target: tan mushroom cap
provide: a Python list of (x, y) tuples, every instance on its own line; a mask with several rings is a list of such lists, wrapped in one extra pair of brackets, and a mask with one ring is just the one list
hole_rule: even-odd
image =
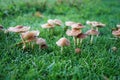
[(77, 24), (75, 22), (71, 21), (66, 21), (65, 24), (67, 26), (72, 26), (73, 24)]
[(46, 22), (49, 24), (54, 25), (54, 20), (50, 19)]
[(30, 27), (18, 25), (15, 27), (10, 27), (8, 28), (8, 32), (11, 32), (22, 33), (30, 30)]
[(115, 36), (119, 37), (120, 35), (120, 29), (118, 30), (112, 31), (112, 34)]
[(51, 24), (47, 23), (40, 26), (43, 28), (49, 28), (47, 29), (51, 28), (54, 28), (55, 26)]
[(21, 33), (23, 39), (31, 41), (36, 39), (37, 35), (38, 37), (40, 32), (38, 31), (28, 31), (24, 33)]
[(98, 22), (97, 23), (93, 23), (92, 26), (95, 27), (99, 27), (100, 28), (105, 27), (105, 24)]
[(62, 25), (62, 21), (58, 19), (54, 19), (54, 24), (60, 26)]
[(76, 48), (75, 51), (75, 53), (80, 53), (81, 52), (80, 48)]
[(73, 30), (74, 29), (80, 29), (85, 27), (83, 25), (79, 23), (76, 23), (71, 26)]
[(40, 48), (44, 49), (42, 48), (47, 48), (48, 47), (45, 39), (41, 38), (37, 38), (36, 41), (36, 45), (37, 43), (40, 47)]
[(87, 37), (87, 34), (81, 33), (79, 34), (78, 34), (77, 38), (83, 39)]
[(81, 30), (73, 29), (71, 31), (69, 28), (66, 32), (67, 35), (70, 36), (75, 36), (75, 37), (79, 35), (82, 31)]
[(89, 30), (85, 33), (88, 35), (98, 35), (100, 33), (97, 31), (92, 29), (90, 30)]
[(70, 41), (66, 38), (62, 37), (64, 38), (60, 38), (56, 43), (57, 45), (61, 47), (65, 46), (69, 46), (70, 45)]
[(116, 28), (120, 28), (120, 24), (116, 25), (118, 27)]

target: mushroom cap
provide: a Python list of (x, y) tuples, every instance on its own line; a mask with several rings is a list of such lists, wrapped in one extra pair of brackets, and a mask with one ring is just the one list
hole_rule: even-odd
[(83, 39), (87, 37), (87, 34), (81, 33), (76, 37), (82, 39)]
[(38, 31), (28, 31), (24, 33), (21, 33), (23, 39), (33, 41), (31, 40), (35, 40), (38, 35), (39, 37), (40, 32)]
[(8, 32), (13, 32), (18, 33), (22, 33), (30, 30), (30, 27), (18, 25), (15, 27), (10, 27), (8, 28)]
[(89, 30), (85, 33), (88, 35), (98, 35), (100, 33), (97, 31), (92, 29), (90, 30)]
[(57, 19), (54, 19), (54, 24), (60, 26), (62, 25), (62, 21)]
[(80, 53), (81, 52), (80, 48), (76, 48), (75, 51), (75, 53)]
[(36, 40), (36, 44), (41, 45), (46, 44), (46, 40), (42, 38), (37, 38)]
[(77, 29), (71, 29), (73, 30), (68, 29), (66, 32), (67, 35), (70, 36), (75, 36), (75, 37), (79, 35), (82, 31)]
[(60, 38), (56, 43), (57, 45), (61, 47), (65, 46), (69, 46), (70, 45), (70, 41), (66, 38), (62, 37), (64, 38)]
[(46, 40), (42, 38), (37, 38), (36, 41), (36, 45), (37, 43), (40, 47), (40, 48), (44, 49), (42, 48), (47, 48), (48, 47), (46, 43)]
[(113, 32), (111, 33), (115, 36), (119, 37), (120, 35), (120, 29), (118, 30), (111, 31)]
[(66, 21), (65, 24), (67, 26), (71, 26), (76, 23), (71, 21)]
[(120, 24), (116, 25), (118, 27), (116, 28), (120, 28)]
[(4, 27), (1, 25), (0, 26), (0, 30), (3, 30)]
[(73, 30), (74, 29), (80, 29), (85, 27), (83, 25), (79, 23), (76, 23), (71, 26)]
[(56, 27), (52, 24), (47, 23), (40, 26), (43, 28), (52, 28)]
[(93, 23), (92, 26), (95, 27), (99, 27), (100, 28), (105, 27), (105, 24), (98, 22), (97, 23)]
[(54, 25), (54, 20), (50, 19), (46, 22), (49, 24)]

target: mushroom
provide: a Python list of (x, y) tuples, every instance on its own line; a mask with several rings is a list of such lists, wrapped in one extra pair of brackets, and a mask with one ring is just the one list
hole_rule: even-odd
[[(24, 33), (21, 33), (21, 35), (22, 39), (28, 42), (30, 42), (36, 40), (36, 39), (39, 35), (40, 32), (38, 31), (28, 31)], [(27, 47), (26, 46), (26, 44), (24, 42), (23, 48)]]
[(49, 33), (50, 31), (51, 30), (52, 30), (52, 34), (55, 26), (53, 23), (52, 25), (52, 21), (51, 23), (47, 23), (40, 26), (43, 28), (48, 29)]
[(116, 27), (120, 29), (120, 24), (115, 25), (118, 26)]
[(66, 21), (65, 24), (66, 27), (64, 29), (65, 32), (68, 28), (70, 25), (70, 27), (74, 24), (76, 23), (72, 21)]
[(36, 44), (38, 44), (39, 45), (41, 49), (47, 48), (48, 47), (45, 39), (41, 38), (37, 38), (36, 40)]
[(113, 30), (112, 33), (115, 37), (120, 37), (120, 29), (116, 30)]
[(56, 42), (57, 46), (60, 46), (61, 48), (61, 53), (63, 53), (63, 47), (65, 46), (69, 46), (70, 44), (70, 42), (67, 38), (63, 37), (61, 38)]
[(78, 35), (77, 34), (77, 39), (78, 37), (80, 41), (79, 41), (81, 45), (84, 38), (85, 39), (87, 36), (87, 34), (81, 33)]
[(81, 52), (80, 48), (76, 48), (75, 51), (75, 53), (80, 53)]
[(81, 29), (85, 27), (83, 25), (79, 23), (74, 23), (76, 24), (71, 25), (72, 29)]
[(61, 26), (62, 25), (62, 21), (57, 19), (54, 19), (54, 24), (58, 26)]
[(92, 45), (94, 35), (98, 35), (99, 33), (99, 32), (93, 29), (91, 29), (86, 32), (87, 35), (91, 35), (91, 39), (90, 42)]
[(73, 36), (74, 43), (75, 47), (77, 43), (77, 38), (76, 37), (83, 31), (76, 29), (71, 29), (73, 30), (68, 29), (66, 32), (67, 35), (69, 36)]
[(30, 27), (18, 25), (15, 27), (10, 27), (8, 28), (8, 32), (9, 32), (22, 33), (28, 31), (29, 31)]
[[(7, 32), (13, 32), (18, 33), (22, 33), (26, 32), (30, 30), (30, 27), (18, 25), (14, 27), (9, 27), (7, 30)], [(23, 48), (25, 47), (25, 42), (21, 34), (20, 35), (20, 36), (24, 45)]]

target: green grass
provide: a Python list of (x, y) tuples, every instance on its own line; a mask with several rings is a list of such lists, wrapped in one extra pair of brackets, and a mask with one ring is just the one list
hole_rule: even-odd
[[(45, 38), (49, 47), (45, 50), (41, 50), (36, 44), (33, 50), (32, 48), (28, 46), (27, 50), (22, 50), (22, 46), (12, 47), (11, 46), (18, 42), (20, 42), (20, 36), (14, 33), (5, 34), (1, 32), (0, 33), (0, 79), (13, 80), (20, 79), (20, 80), (24, 79), (31, 80), (35, 79), (46, 80), (79, 80), (83, 79), (90, 80), (103, 80), (107, 78), (111, 80), (120, 80), (120, 44), (119, 40), (113, 40), (108, 38), (114, 38), (114, 37), (111, 33), (111, 29), (115, 27), (115, 25), (120, 23), (120, 4), (119, 6), (120, 1), (118, 0), (82, 0), (81, 2), (77, 1), (73, 4), (65, 2), (64, 4), (55, 4), (55, 0), (48, 0), (48, 2), (44, 3), (45, 0), (43, 0), (44, 5), (41, 4), (41, 0), (35, 0), (37, 1), (29, 0), (23, 0), (21, 1), (17, 0), (13, 0), (14, 4), (9, 0), (0, 0), (0, 24), (2, 24), (6, 29), (11, 26), (22, 25), (31, 26), (31, 30), (38, 30), (40, 31), (40, 35), (39, 37)], [(89, 37), (83, 41), (83, 45), (80, 47), (82, 51), (80, 54), (76, 54), (75, 55), (73, 46), (72, 37), (69, 37), (64, 34), (63, 29), (66, 26), (56, 27), (55, 30), (54, 35), (50, 35), (46, 30), (41, 28), (40, 25), (44, 23), (49, 19), (54, 19), (56, 18), (61, 20), (64, 22), (69, 20), (71, 21), (80, 22), (87, 27), (84, 30), (84, 32), (91, 28), (89, 26), (85, 24), (86, 20), (94, 20), (102, 22), (106, 24), (105, 28), (100, 29), (101, 33), (100, 37), (94, 39), (93, 45), (90, 45), (89, 42), (90, 38)], [(56, 41), (63, 36), (64, 36), (70, 40), (71, 40), (71, 46), (67, 47), (64, 48), (64, 54), (60, 54), (60, 48), (56, 46)], [(33, 15), (36, 11), (40, 11), (45, 17), (43, 18), (39, 18)], [(115, 52), (111, 51), (111, 47), (115, 46), (119, 49)], [(71, 2), (74, 0), (70, 0)]]

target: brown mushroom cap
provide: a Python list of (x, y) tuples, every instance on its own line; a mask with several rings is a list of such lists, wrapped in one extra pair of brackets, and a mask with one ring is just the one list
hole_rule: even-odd
[(23, 39), (31, 41), (36, 39), (37, 35), (38, 37), (40, 32), (38, 31), (28, 31), (24, 33), (21, 33)]
[(30, 27), (18, 25), (15, 27), (10, 27), (8, 28), (8, 32), (12, 32), (21, 33), (28, 31), (29, 31)]
[(74, 29), (80, 29), (85, 27), (83, 25), (79, 23), (76, 23), (71, 26), (73, 30)]
[(71, 26), (76, 23), (71, 21), (66, 21), (65, 24), (67, 26)]
[(89, 30), (85, 33), (88, 35), (98, 35), (100, 33), (97, 31), (92, 29), (90, 30)]
[(75, 53), (80, 53), (81, 52), (80, 48), (76, 48), (75, 51)]
[(42, 38), (37, 38), (36, 41), (36, 45), (37, 43), (40, 47), (40, 48), (44, 49), (42, 48), (47, 48), (48, 47), (46, 43), (46, 40)]
[(87, 34), (81, 33), (76, 37), (82, 39), (83, 39), (87, 37)]
[(64, 38), (60, 38), (56, 43), (57, 45), (61, 47), (65, 46), (69, 46), (70, 45), (70, 41), (66, 38), (62, 37)]
[(47, 29), (51, 28), (54, 28), (55, 26), (51, 24), (47, 23), (40, 26), (43, 28), (49, 28)]
[(73, 30), (68, 29), (66, 32), (67, 35), (70, 36), (75, 36), (75, 37), (79, 35), (82, 31), (77, 29), (71, 29)]
[(54, 19), (54, 24), (60, 26), (62, 25), (62, 21), (57, 19)]
[(118, 30), (116, 30), (112, 31), (112, 34), (117, 37), (119, 37), (120, 35), (120, 29)]

